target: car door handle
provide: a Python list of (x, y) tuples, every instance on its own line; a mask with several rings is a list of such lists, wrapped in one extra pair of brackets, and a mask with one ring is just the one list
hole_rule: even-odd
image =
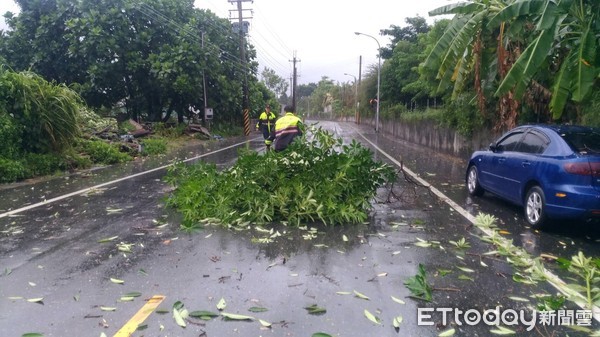
[(504, 157), (500, 158), (499, 157), (498, 162), (499, 164), (503, 164), (505, 162), (506, 158)]
[(529, 167), (531, 164), (531, 162), (527, 161), (523, 161), (522, 163), (522, 167)]

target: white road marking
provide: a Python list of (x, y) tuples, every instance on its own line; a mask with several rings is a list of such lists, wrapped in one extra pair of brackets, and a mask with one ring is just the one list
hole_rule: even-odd
[[(74, 196), (82, 194), (96, 189), (114, 184), (123, 181), (168, 168), (169, 167), (174, 165), (174, 163), (169, 164), (146, 171), (141, 172), (104, 183), (66, 194), (50, 199), (13, 210), (0, 214), (0, 219), (42, 206)], [(181, 162), (189, 162), (213, 154), (227, 150), (258, 139), (258, 138), (248, 140), (228, 146), (224, 148), (206, 153), (195, 157), (184, 160)]]

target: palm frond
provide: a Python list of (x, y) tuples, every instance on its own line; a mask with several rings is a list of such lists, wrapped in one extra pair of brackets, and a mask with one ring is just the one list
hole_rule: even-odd
[(445, 15), (454, 14), (469, 14), (480, 10), (484, 7), (481, 3), (465, 2), (460, 2), (451, 4), (440, 7), (428, 12), (429, 16)]
[(576, 74), (577, 74), (573, 88), (573, 99), (575, 102), (579, 102), (583, 101), (593, 87), (594, 82), (600, 71), (600, 67), (593, 65), (597, 56), (597, 49), (596, 40), (591, 25), (594, 20), (590, 20), (585, 30), (582, 35), (579, 46), (576, 50), (577, 54), (576, 68)]
[(557, 75), (552, 91), (552, 98), (549, 104), (549, 106), (555, 120), (560, 118), (570, 94), (573, 81), (574, 73), (570, 71), (571, 67), (568, 65), (576, 62), (577, 54), (572, 50), (563, 63), (560, 70)]
[(526, 0), (522, 1), (517, 1), (511, 4), (497, 12), (488, 22), (487, 26), (494, 28), (498, 26), (503, 22), (506, 22), (519, 17), (524, 16), (530, 15), (532, 13), (540, 13), (542, 9), (546, 2), (537, 0)]
[(520, 99), (523, 95), (525, 90), (533, 77), (543, 63), (551, 49), (554, 35), (553, 29), (548, 29), (540, 32), (536, 38), (525, 50), (512, 66), (507, 75), (502, 81), (495, 94), (498, 98), (514, 88), (515, 98)]

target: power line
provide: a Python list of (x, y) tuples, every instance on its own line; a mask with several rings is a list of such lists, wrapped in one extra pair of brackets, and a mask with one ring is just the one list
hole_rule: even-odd
[(263, 60), (271, 66), (274, 70), (278, 70), (281, 71), (281, 69), (286, 68), (286, 66), (279, 62), (276, 58), (272, 57), (269, 53), (266, 52), (267, 49), (262, 46), (254, 39), (252, 39), (254, 45), (255, 44), (258, 48), (259, 46), (261, 51), (262, 51), (261, 55), (266, 56), (268, 57), (263, 57)]
[[(166, 16), (158, 10), (145, 3), (139, 3), (139, 8), (137, 8), (142, 14), (153, 20), (157, 20), (165, 24), (166, 28), (170, 29), (178, 34), (187, 38), (199, 44), (202, 42), (195, 31), (173, 20)], [(260, 61), (264, 62), (273, 69), (280, 73), (286, 73), (285, 78), (290, 71), (285, 65), (280, 62), (280, 58), (275, 57), (267, 51), (274, 50), (283, 57), (288, 58), (281, 52), (281, 48), (277, 48), (273, 46), (268, 42), (266, 43), (272, 48), (265, 48), (259, 39), (250, 36), (251, 40), (256, 47), (257, 52), (262, 56)], [(249, 65), (244, 65), (238, 56), (234, 55), (211, 42), (206, 38), (204, 42), (205, 49), (222, 60), (230, 62), (233, 67), (241, 71), (252, 71)], [(231, 30), (224, 28), (223, 25), (219, 25), (217, 21), (210, 18), (205, 18), (200, 22), (204, 25), (210, 26), (218, 32), (225, 34), (231, 33)], [(267, 39), (256, 30), (253, 30), (265, 41), (271, 41)], [(279, 42), (281, 42), (280, 38), (274, 34)], [(287, 50), (287, 45), (282, 44)]]
[[(186, 37), (200, 44), (201, 42), (196, 32), (170, 19), (159, 11), (153, 8), (145, 3), (141, 3), (139, 8), (137, 8), (141, 13), (153, 19), (161, 20), (162, 22), (166, 24), (167, 28), (171, 29), (177, 33)], [(213, 55), (230, 62), (234, 67), (241, 71), (250, 71), (251, 69), (243, 64), (237, 57), (215, 45), (209, 41), (205, 41), (205, 45), (209, 51), (213, 51)], [(211, 24), (207, 19), (206, 21), (209, 25)]]
[(288, 55), (293, 54), (293, 52), (285, 43), (279, 36), (276, 32), (277, 32), (277, 30), (272, 28), (273, 27), (269, 26), (268, 21), (266, 16), (262, 15), (263, 13), (257, 3), (257, 12), (259, 15), (264, 17), (264, 20), (260, 21), (262, 25), (263, 23), (267, 29), (267, 33), (268, 32), (274, 37), (276, 42), (278, 42), (281, 47), (286, 51)]
[[(258, 18), (262, 18), (252, 31), (253, 38), (252, 41), (259, 47), (265, 63), (272, 64), (274, 62), (279, 65), (273, 69), (285, 74), (281, 77), (287, 77), (291, 70), (287, 70), (288, 66), (283, 65), (284, 60), (287, 60), (292, 52), (291, 50), (276, 33), (278, 31), (269, 25), (267, 16), (263, 14), (261, 7), (257, 5), (256, 15)], [(272, 55), (269, 51), (274, 51), (277, 55)], [(263, 32), (267, 32), (270, 37), (264, 35)], [(264, 45), (268, 45), (265, 49)], [(286, 69), (285, 71), (280, 69)]]

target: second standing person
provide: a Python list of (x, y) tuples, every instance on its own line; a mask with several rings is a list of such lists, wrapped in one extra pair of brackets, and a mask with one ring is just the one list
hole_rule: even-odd
[(268, 151), (272, 143), (275, 138), (275, 124), (277, 117), (271, 110), (270, 105), (266, 105), (265, 110), (259, 117), (258, 124), (257, 122), (256, 128), (261, 130), (263, 134), (265, 145)]

